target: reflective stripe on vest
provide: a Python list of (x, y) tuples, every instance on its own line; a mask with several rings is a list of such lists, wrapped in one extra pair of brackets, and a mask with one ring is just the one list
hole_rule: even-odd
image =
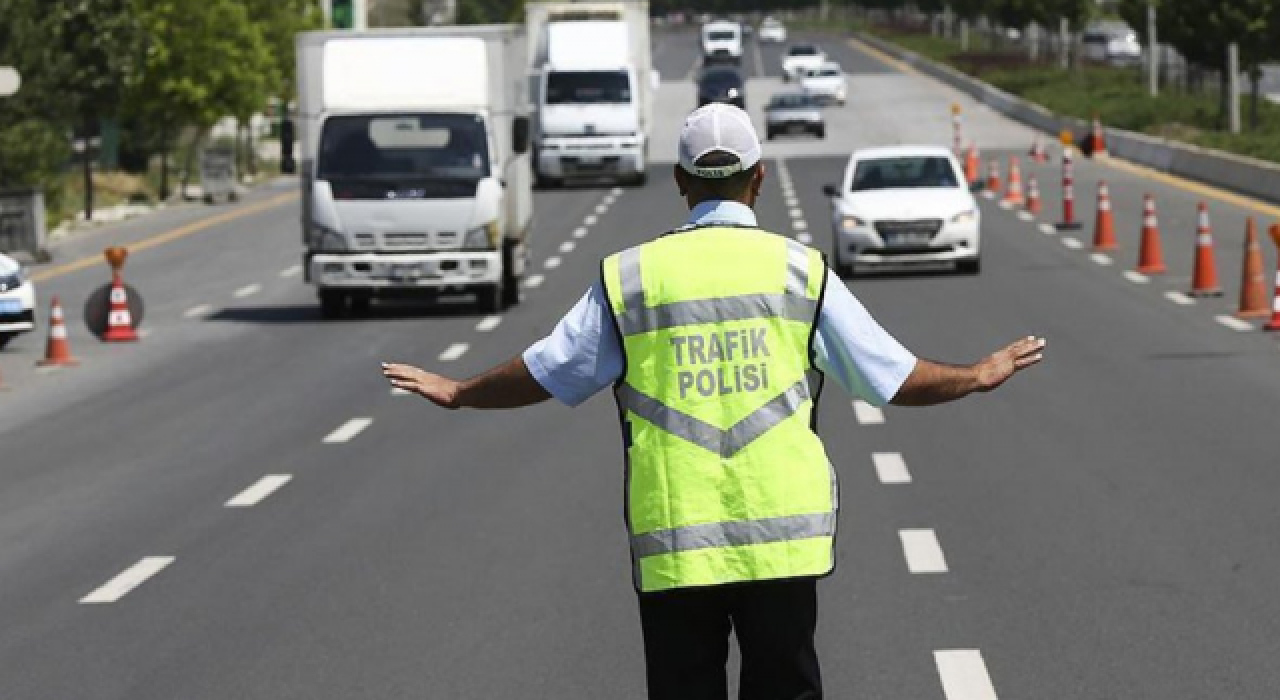
[[(602, 282), (621, 337), (628, 370), (615, 392), (628, 437), (627, 517), (637, 588), (642, 591), (824, 574), (832, 568), (837, 503), (835, 475), (810, 424), (814, 399), (806, 375), (825, 270), (821, 255), (794, 241), (751, 229), (706, 228), (683, 231), (605, 259)], [(716, 265), (722, 251), (729, 260)]]

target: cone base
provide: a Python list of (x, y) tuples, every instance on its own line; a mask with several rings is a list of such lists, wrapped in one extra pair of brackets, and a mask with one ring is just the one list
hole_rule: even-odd
[(1266, 309), (1244, 310), (1238, 311), (1234, 314), (1237, 318), (1246, 319), (1252, 319), (1267, 318), (1272, 315), (1272, 311), (1268, 308)]
[(1189, 292), (1189, 296), (1198, 298), (1213, 297), (1219, 297), (1223, 296), (1223, 289), (1208, 289), (1206, 290), (1193, 290)]
[(1095, 243), (1092, 247), (1093, 252), (1113, 252), (1119, 250), (1118, 244), (1114, 243), (1107, 243), (1097, 244)]
[(1164, 274), (1167, 272), (1167, 268), (1163, 265), (1156, 266), (1140, 266), (1135, 269), (1135, 271), (1141, 274), (1150, 276)]
[(1263, 330), (1271, 332), (1280, 332), (1280, 320), (1274, 320), (1262, 327)]
[(46, 359), (40, 360), (35, 364), (39, 367), (72, 367), (79, 366), (80, 364), (79, 360), (72, 358), (68, 358), (64, 359), (55, 359), (57, 360)]
[(108, 331), (103, 337), (103, 342), (113, 343), (126, 342), (138, 342), (141, 338), (131, 329), (127, 331)]
[(1055, 228), (1060, 231), (1072, 231), (1081, 230), (1084, 226), (1078, 222), (1059, 222), (1054, 224)]

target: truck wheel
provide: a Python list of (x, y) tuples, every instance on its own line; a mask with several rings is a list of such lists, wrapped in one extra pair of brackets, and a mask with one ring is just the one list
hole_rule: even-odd
[(370, 314), (372, 302), (372, 295), (362, 294), (357, 294), (350, 297), (350, 309), (353, 316), (360, 317), (366, 317)]
[(642, 187), (646, 185), (648, 180), (646, 171), (632, 177), (630, 181), (631, 186)]
[(3, 349), (17, 334), (13, 333), (0, 333), (0, 349)]
[(321, 309), (321, 314), (324, 319), (332, 320), (341, 318), (344, 314), (346, 309), (347, 295), (342, 292), (334, 290), (321, 290), (319, 293), (319, 298)]
[(504, 291), (505, 285), (500, 282), (488, 286), (477, 289), (477, 300), (481, 313), (492, 314), (503, 311)]
[(504, 245), (503, 257), (502, 288), (501, 304), (503, 309), (518, 305), (521, 301), (520, 279), (515, 276), (514, 246), (508, 243)]
[(957, 261), (956, 266), (957, 272), (964, 275), (978, 275), (981, 271), (981, 259), (978, 257), (974, 257)]

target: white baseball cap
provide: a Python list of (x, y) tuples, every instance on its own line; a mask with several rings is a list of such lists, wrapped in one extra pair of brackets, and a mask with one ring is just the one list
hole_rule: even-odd
[[(723, 179), (755, 166), (761, 160), (762, 150), (758, 136), (747, 113), (738, 107), (723, 103), (710, 103), (696, 110), (686, 118), (679, 141), (679, 164), (687, 172), (700, 178)], [(716, 152), (720, 152), (736, 157), (738, 162), (722, 166), (700, 166), (695, 163), (704, 156)]]

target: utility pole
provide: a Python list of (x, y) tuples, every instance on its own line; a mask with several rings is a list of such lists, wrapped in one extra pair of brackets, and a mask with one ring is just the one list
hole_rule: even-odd
[(1157, 98), (1159, 89), (1159, 72), (1160, 52), (1157, 31), (1157, 12), (1154, 2), (1149, 0), (1147, 6), (1148, 65), (1148, 79), (1149, 95)]
[(1241, 118), (1239, 104), (1240, 83), (1239, 78), (1239, 58), (1238, 45), (1234, 42), (1228, 45), (1227, 65), (1228, 77), (1228, 112), (1230, 133), (1237, 134), (1241, 132)]
[(343, 29), (364, 30), (368, 28), (368, 0), (323, 0), (322, 5), (326, 22), (332, 29)]

